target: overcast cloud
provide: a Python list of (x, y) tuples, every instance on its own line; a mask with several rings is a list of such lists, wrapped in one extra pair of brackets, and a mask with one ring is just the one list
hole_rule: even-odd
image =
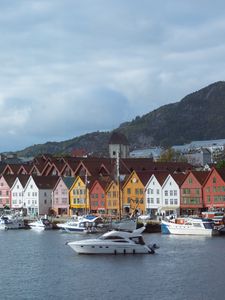
[(176, 0), (26, 0), (0, 0), (0, 69), (0, 152), (19, 150), (31, 145), (45, 142), (66, 140), (89, 132), (111, 130), (118, 127), (122, 122), (130, 121), (138, 115), (143, 115), (165, 104), (179, 101), (188, 94), (216, 81), (225, 80), (225, 0), (196, 0), (182, 1)]

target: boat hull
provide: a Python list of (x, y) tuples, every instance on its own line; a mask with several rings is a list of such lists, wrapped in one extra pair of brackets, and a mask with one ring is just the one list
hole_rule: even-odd
[(209, 229), (201, 227), (194, 227), (190, 225), (178, 224), (175, 223), (162, 221), (161, 228), (162, 233), (166, 234), (183, 235), (197, 235), (212, 236), (213, 234), (213, 229)]
[(81, 244), (74, 242), (70, 242), (72, 243), (68, 243), (68, 244), (73, 250), (79, 254), (112, 254), (116, 255), (119, 254), (147, 254), (151, 253), (151, 249), (146, 245), (141, 246), (139, 245), (130, 245), (122, 244), (115, 247), (115, 245), (93, 244), (87, 245), (89, 244)]

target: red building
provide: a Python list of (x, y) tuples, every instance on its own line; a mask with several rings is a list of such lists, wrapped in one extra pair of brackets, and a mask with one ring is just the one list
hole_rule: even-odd
[(106, 191), (107, 181), (96, 179), (92, 185), (90, 189), (90, 210), (92, 213), (96, 213), (105, 214), (106, 212)]
[(203, 193), (204, 207), (208, 210), (224, 210), (225, 206), (225, 169), (220, 169), (212, 168), (212, 169), (204, 185), (203, 189)]
[(203, 185), (205, 181), (209, 175), (209, 172), (201, 171), (190, 171), (187, 175), (180, 189), (181, 196), (180, 199), (180, 211), (181, 215), (198, 215), (204, 210), (203, 195)]

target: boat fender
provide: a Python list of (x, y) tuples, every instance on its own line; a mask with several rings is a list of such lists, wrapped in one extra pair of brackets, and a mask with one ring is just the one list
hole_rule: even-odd
[(124, 256), (126, 253), (126, 249), (123, 250)]
[(133, 254), (135, 254), (135, 249), (133, 249)]
[(117, 253), (117, 251), (115, 249), (114, 252), (115, 256)]

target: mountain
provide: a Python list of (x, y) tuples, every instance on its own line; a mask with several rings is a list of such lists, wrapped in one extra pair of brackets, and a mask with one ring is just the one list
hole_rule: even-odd
[[(200, 90), (186, 96), (181, 101), (163, 106), (141, 117), (137, 117), (132, 121), (121, 124), (115, 131), (125, 134), (130, 144), (131, 149), (148, 147), (153, 146), (161, 146), (166, 147), (178, 144), (188, 143), (193, 140), (205, 140), (225, 138), (225, 82), (221, 81), (212, 84)], [(20, 156), (35, 156), (41, 153), (46, 153), (59, 154), (66, 153), (70, 154), (73, 149), (84, 149), (89, 153), (96, 155), (108, 155), (108, 142), (112, 132), (93, 132), (67, 141), (59, 142), (48, 142), (44, 144), (36, 145), (27, 148), (16, 153)]]

